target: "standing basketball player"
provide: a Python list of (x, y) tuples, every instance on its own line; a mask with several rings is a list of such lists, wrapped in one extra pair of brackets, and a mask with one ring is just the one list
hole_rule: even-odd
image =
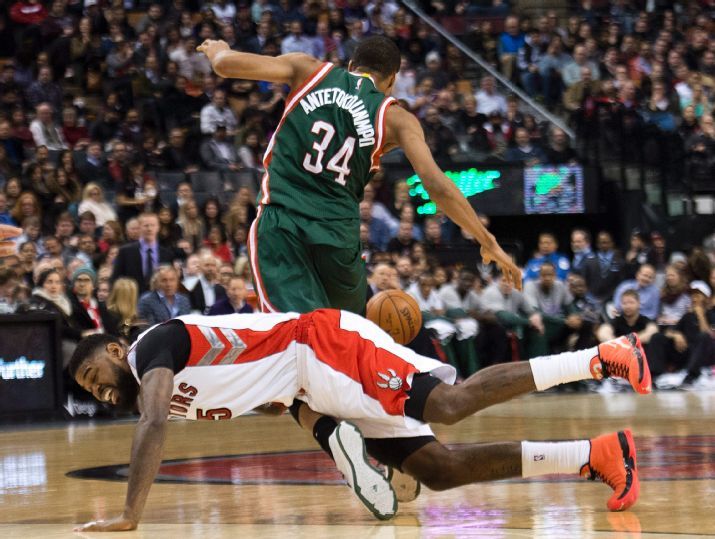
[[(400, 65), (400, 51), (391, 39), (376, 35), (360, 42), (347, 70), (299, 53), (271, 57), (231, 51), (226, 42), (207, 40), (198, 49), (208, 56), (216, 73), (224, 77), (267, 81), (292, 87), (283, 115), (265, 153), (258, 214), (250, 230), (249, 255), (260, 304), (264, 312), (306, 312), (323, 307), (339, 308), (360, 314), (364, 313), (367, 283), (359, 238), (359, 204), (364, 187), (378, 167), (382, 153), (401, 147), (436, 204), (450, 218), (479, 242), (485, 263), (493, 260), (517, 288), (521, 287), (521, 272), (484, 227), (469, 203), (436, 164), (426, 143), (419, 121), (389, 96)], [(317, 419), (304, 405), (298, 403), (290, 410), (301, 425), (314, 424), (313, 434), (323, 449), (330, 454), (327, 439), (338, 424), (330, 418)], [(401, 496), (405, 501), (417, 495), (418, 484), (402, 483), (409, 491)], [(352, 489), (359, 488), (346, 476)]]
[[(69, 364), (70, 373), (81, 386), (104, 402), (134, 408), (139, 401), (142, 413), (133, 439), (126, 500), (122, 515), (110, 521), (88, 523), (82, 531), (130, 530), (137, 527), (152, 483), (159, 469), (168, 416), (207, 420), (232, 419), (266, 401), (288, 403), (301, 398), (315, 411), (352, 420), (375, 444), (375, 450), (389, 465), (402, 469), (437, 491), (481, 481), (559, 473), (579, 474), (590, 479), (600, 479), (614, 490), (606, 505), (613, 511), (625, 510), (636, 502), (639, 492), (636, 450), (630, 430), (586, 440), (563, 442), (505, 442), (445, 447), (436, 440), (427, 422), (453, 424), (489, 406), (529, 392), (583, 379), (599, 378), (610, 373), (629, 381), (637, 393), (650, 393), (651, 380), (646, 357), (635, 333), (586, 350), (492, 366), (477, 373), (458, 386), (452, 385), (457, 375), (454, 367), (420, 355), (400, 345), (373, 323), (346, 311), (324, 309), (309, 313), (239, 314), (209, 317), (187, 315), (154, 327), (143, 333), (128, 351), (113, 336), (93, 335), (80, 342)], [(343, 421), (330, 439), (337, 458), (348, 446), (363, 447), (357, 428)], [(383, 491), (375, 500), (375, 515), (393, 515), (398, 507), (391, 492)], [(399, 440), (425, 438), (423, 446), (399, 445)], [(401, 452), (390, 446), (385, 450), (379, 442), (396, 441)]]

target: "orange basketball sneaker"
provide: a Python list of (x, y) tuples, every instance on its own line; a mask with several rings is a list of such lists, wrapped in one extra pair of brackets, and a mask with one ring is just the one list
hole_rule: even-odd
[(651, 393), (651, 376), (646, 356), (640, 341), (636, 333), (632, 333), (603, 343), (598, 345), (598, 355), (593, 357), (591, 361), (590, 369), (594, 379), (600, 380), (606, 377), (618, 377), (628, 380), (636, 392), (643, 394)]
[(622, 511), (631, 507), (637, 501), (640, 489), (636, 463), (636, 450), (631, 431), (626, 430), (600, 436), (590, 440), (591, 448), (589, 462), (581, 468), (580, 475), (590, 480), (600, 479), (614, 490), (614, 494), (608, 499), (607, 508), (612, 511)]

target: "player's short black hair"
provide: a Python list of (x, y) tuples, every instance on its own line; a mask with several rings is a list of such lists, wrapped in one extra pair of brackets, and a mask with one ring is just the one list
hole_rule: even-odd
[(383, 78), (388, 78), (399, 71), (401, 58), (400, 52), (394, 41), (384, 36), (371, 36), (361, 40), (358, 44), (351, 60), (353, 68), (362, 68), (369, 72), (374, 73)]
[(69, 374), (73, 378), (85, 362), (96, 354), (99, 349), (104, 348), (111, 343), (115, 343), (120, 344), (120, 342), (116, 337), (105, 334), (94, 334), (85, 338), (80, 341), (71, 358), (68, 367)]

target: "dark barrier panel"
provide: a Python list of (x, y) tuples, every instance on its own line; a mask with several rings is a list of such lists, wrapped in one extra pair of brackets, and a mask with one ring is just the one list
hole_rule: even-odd
[(29, 313), (21, 315), (0, 315), (0, 419), (7, 420), (29, 418), (51, 417), (60, 414), (63, 399), (62, 380), (62, 364), (59, 321), (56, 315), (47, 313)]

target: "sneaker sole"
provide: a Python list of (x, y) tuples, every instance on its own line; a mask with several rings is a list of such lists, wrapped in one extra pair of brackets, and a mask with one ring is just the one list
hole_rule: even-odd
[(618, 431), (618, 438), (621, 449), (624, 462), (627, 467), (626, 487), (623, 494), (612, 502), (609, 499), (608, 508), (612, 511), (622, 511), (627, 509), (634, 505), (638, 499), (640, 487), (637, 469), (637, 454), (631, 430)]
[(383, 474), (369, 463), (363, 437), (355, 426), (346, 422), (342, 422), (335, 431), (336, 447), (331, 446), (336, 465), (346, 478), (351, 478), (352, 482), (348, 481), (356, 495), (375, 517), (381, 520), (388, 520), (395, 516), (398, 504), (394, 490)]
[(396, 494), (397, 500), (398, 502), (405, 503), (414, 501), (419, 495), (421, 491), (421, 483), (417, 479), (394, 468), (388, 466), (385, 470), (387, 478)]
[(626, 336), (633, 349), (638, 363), (638, 375), (639, 373), (637, 384), (631, 383), (636, 391), (641, 394), (647, 394), (651, 393), (652, 385), (649, 367), (647, 360), (639, 339), (636, 334), (631, 333)]

